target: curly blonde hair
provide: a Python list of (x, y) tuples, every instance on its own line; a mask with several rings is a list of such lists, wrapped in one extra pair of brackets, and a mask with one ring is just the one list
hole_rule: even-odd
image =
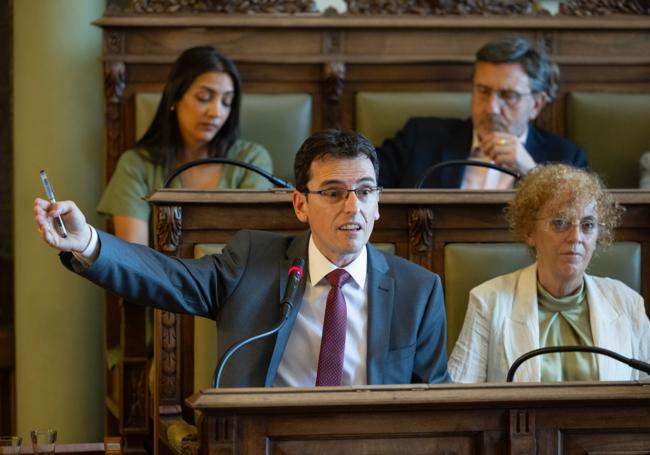
[(567, 207), (571, 208), (595, 201), (599, 226), (597, 244), (605, 247), (612, 244), (614, 237), (614, 230), (620, 222), (624, 210), (606, 189), (601, 180), (596, 174), (564, 164), (538, 165), (523, 179), (518, 187), (515, 195), (506, 208), (504, 213), (516, 240), (525, 242), (533, 232), (536, 221), (542, 208), (550, 204), (552, 209), (557, 210)]

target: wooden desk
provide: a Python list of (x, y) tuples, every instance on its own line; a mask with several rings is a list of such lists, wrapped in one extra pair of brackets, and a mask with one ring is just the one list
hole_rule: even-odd
[[(397, 255), (407, 258), (437, 273), (444, 279), (444, 245), (453, 242), (509, 242), (511, 238), (502, 210), (513, 195), (513, 191), (475, 192), (452, 190), (386, 190), (380, 198), (380, 216), (370, 240), (376, 243), (393, 243)], [(243, 190), (229, 191), (162, 190), (153, 194), (149, 199), (155, 206), (158, 214), (157, 245), (160, 250), (179, 257), (194, 257), (194, 246), (201, 243), (226, 243), (234, 233), (242, 228), (294, 233), (304, 230), (305, 226), (296, 219), (290, 202), (292, 194), (286, 190), (268, 191)], [(156, 411), (162, 419), (174, 419), (182, 416), (189, 422), (193, 418), (191, 409), (182, 407), (183, 399), (193, 394), (193, 336), (193, 318), (160, 311), (156, 317)], [(650, 307), (650, 191), (630, 190), (612, 191), (627, 210), (622, 223), (616, 234), (617, 239), (639, 242), (642, 249), (642, 290), (646, 303), (646, 309)], [(478, 437), (486, 447), (491, 447), (490, 431)], [(503, 408), (503, 419), (509, 418), (509, 408)], [(462, 448), (468, 439), (464, 437), (457, 447)], [(421, 422), (427, 422), (430, 417), (421, 417)], [(582, 412), (575, 410), (572, 415), (579, 416)], [(504, 447), (501, 442), (493, 447)], [(494, 413), (487, 420), (494, 419)]]
[(650, 382), (608, 383), (521, 384), (441, 385), (423, 385), (392, 387), (276, 389), (212, 389), (203, 391), (186, 400), (188, 405), (201, 412), (199, 427), (201, 453), (238, 454), (435, 454), (519, 454), (650, 453)]

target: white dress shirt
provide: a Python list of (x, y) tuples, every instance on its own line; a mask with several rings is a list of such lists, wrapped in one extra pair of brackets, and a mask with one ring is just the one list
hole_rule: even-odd
[[(301, 306), (289, 338), (272, 386), (310, 387), (315, 385), (326, 304), (330, 286), (325, 277), (328, 273), (338, 268), (322, 255), (310, 236), (308, 252), (308, 277)], [(342, 381), (342, 385), (360, 385), (367, 384), (366, 362), (367, 356), (367, 325), (368, 305), (366, 288), (367, 284), (367, 252), (365, 246), (358, 257), (350, 264), (343, 268), (353, 277), (342, 288), (347, 308), (347, 327)]]
[[(466, 167), (461, 187), (463, 189), (491, 189), (496, 190), (509, 189), (513, 188), (514, 181), (514, 177), (500, 171), (488, 168), (475, 166), (468, 166)], [(470, 157), (470, 159), (489, 162), (495, 164), (488, 157), (481, 153), (480, 148), (480, 142), (474, 129)], [(528, 130), (526, 130), (523, 135), (517, 137), (521, 144), (525, 144), (527, 137)]]

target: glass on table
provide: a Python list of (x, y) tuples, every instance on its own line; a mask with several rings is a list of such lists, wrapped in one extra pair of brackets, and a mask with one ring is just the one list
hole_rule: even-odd
[(21, 450), (22, 438), (18, 436), (0, 436), (0, 454), (3, 455), (16, 454), (20, 454)]
[(47, 454), (49, 455), (54, 454), (57, 435), (57, 431), (52, 429), (37, 429), (30, 432), (31, 437), (33, 452), (35, 454)]

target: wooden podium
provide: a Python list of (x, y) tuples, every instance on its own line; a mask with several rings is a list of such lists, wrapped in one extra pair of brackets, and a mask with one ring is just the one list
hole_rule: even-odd
[(650, 381), (637, 382), (529, 384), (434, 385), (259, 389), (207, 389), (187, 399), (186, 404), (200, 412), (199, 424), (200, 453), (207, 454), (424, 454), (633, 454), (650, 453)]

